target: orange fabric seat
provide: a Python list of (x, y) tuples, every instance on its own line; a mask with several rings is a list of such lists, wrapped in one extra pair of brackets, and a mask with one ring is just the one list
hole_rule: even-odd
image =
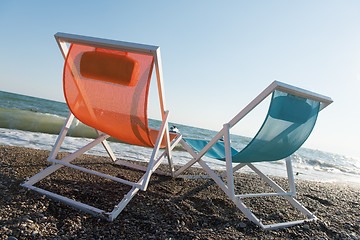
[[(149, 129), (147, 115), (147, 103), (149, 88), (154, 61), (154, 57), (151, 55), (110, 50), (75, 44), (72, 44), (65, 61), (63, 81), (64, 91), (66, 101), (71, 111), (77, 119), (89, 126), (99, 130), (115, 138), (128, 143), (143, 146), (154, 147), (158, 131)], [(176, 134), (171, 134), (170, 141), (176, 137)], [(165, 146), (163, 143), (161, 147)]]

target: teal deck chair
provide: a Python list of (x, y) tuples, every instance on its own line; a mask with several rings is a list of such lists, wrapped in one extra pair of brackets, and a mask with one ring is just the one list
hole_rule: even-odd
[[(182, 145), (194, 158), (176, 172), (174, 176), (178, 176), (195, 163), (198, 162), (201, 166), (245, 215), (248, 219), (264, 229), (276, 229), (291, 226), (316, 219), (316, 216), (294, 199), (296, 192), (292, 167), (289, 156), (299, 149), (309, 136), (313, 129), (316, 122), (319, 111), (333, 102), (330, 98), (289, 85), (278, 81), (275, 81), (258, 96), (247, 106), (234, 117), (230, 122), (225, 124), (220, 132), (210, 141), (197, 139), (183, 138), (181, 142)], [(305, 219), (287, 222), (264, 225), (244, 203), (242, 199), (248, 197), (262, 197), (265, 196), (283, 196), (287, 200), (306, 217)], [(264, 122), (258, 132), (245, 148), (240, 151), (238, 151), (231, 147), (230, 134), (230, 129), (261, 102), (272, 93), (270, 105)], [(233, 173), (247, 165), (276, 191), (272, 193), (267, 193), (236, 195), (234, 186)], [(274, 161), (286, 159), (286, 165), (290, 192), (287, 192), (253, 165), (254, 162)], [(216, 175), (201, 157), (205, 156), (226, 162), (226, 172), (221, 176)], [(221, 178), (226, 176), (227, 180), (227, 185)], [(233, 163), (238, 164), (233, 168)], [(222, 137), (224, 141), (219, 141)]]

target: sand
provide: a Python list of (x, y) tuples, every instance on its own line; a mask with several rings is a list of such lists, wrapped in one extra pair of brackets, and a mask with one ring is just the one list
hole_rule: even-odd
[[(316, 215), (319, 220), (279, 230), (265, 231), (249, 221), (225, 195), (219, 187), (210, 179), (174, 179), (165, 176), (153, 175), (147, 191), (138, 193), (114, 222), (107, 222), (19, 186), (25, 179), (32, 176), (49, 165), (46, 161), (49, 151), (6, 146), (0, 146), (0, 239), (237, 239), (241, 238), (250, 239), (360, 239), (360, 187), (348, 184), (326, 183), (296, 180), (297, 193), (296, 199)], [(50, 178), (42, 181), (37, 186), (53, 191), (105, 210), (111, 210), (130, 187), (64, 167)], [(298, 214), (291, 209), (287, 210), (287, 205), (281, 198), (275, 197), (246, 201), (258, 215), (267, 223), (279, 220), (293, 220)], [(85, 155), (76, 160), (78, 164), (133, 181), (140, 176), (141, 172), (113, 165), (109, 158)], [(235, 177), (237, 189), (243, 193), (260, 191), (268, 189), (255, 175), (239, 173)], [(280, 178), (274, 178), (284, 187), (287, 180)], [(197, 173), (199, 169), (191, 169), (189, 173)]]

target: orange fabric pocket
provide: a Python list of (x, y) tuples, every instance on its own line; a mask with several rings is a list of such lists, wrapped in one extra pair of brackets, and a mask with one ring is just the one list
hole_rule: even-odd
[(121, 55), (115, 54), (96, 51), (89, 52), (85, 52), (81, 57), (80, 64), (80, 72), (83, 77), (98, 80), (109, 82), (126, 86), (135, 86), (137, 83), (139, 75), (139, 63), (134, 59), (126, 55)]

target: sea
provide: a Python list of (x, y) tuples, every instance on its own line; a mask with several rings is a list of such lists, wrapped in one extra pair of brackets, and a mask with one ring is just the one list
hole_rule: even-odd
[[(0, 91), (0, 145), (18, 146), (44, 150), (51, 150), (69, 112), (66, 103), (12, 93), (8, 92)], [(360, 184), (360, 159), (339, 154), (326, 152), (307, 148), (301, 148), (291, 156), (296, 179), (325, 182), (335, 182), (353, 184)], [(96, 136), (95, 131), (83, 124), (79, 120), (75, 120), (70, 129), (69, 133), (62, 146), (61, 151), (66, 152), (71, 152), (76, 150), (88, 143)], [(109, 143), (117, 157), (130, 160), (143, 161), (147, 161), (151, 154), (151, 148), (130, 145), (113, 139)], [(174, 123), (168, 123), (172, 126), (175, 125), (184, 137), (191, 137), (203, 139), (211, 139), (216, 133), (215, 131)], [(277, 161), (273, 162), (262, 162), (254, 164), (267, 175), (286, 177), (286, 172), (285, 161)], [(190, 156), (180, 145), (173, 150), (173, 160), (175, 164), (183, 164), (191, 160)], [(238, 150), (244, 148), (251, 139), (247, 137), (236, 135), (231, 135), (231, 143), (234, 148)], [(205, 157), (203, 158), (214, 170), (224, 170), (225, 166), (224, 162)], [(86, 153), (89, 154), (103, 156), (108, 156), (102, 145), (100, 144)], [(161, 121), (149, 119), (149, 126), (153, 128), (158, 128)], [(251, 169), (245, 168), (240, 171), (251, 173)]]

